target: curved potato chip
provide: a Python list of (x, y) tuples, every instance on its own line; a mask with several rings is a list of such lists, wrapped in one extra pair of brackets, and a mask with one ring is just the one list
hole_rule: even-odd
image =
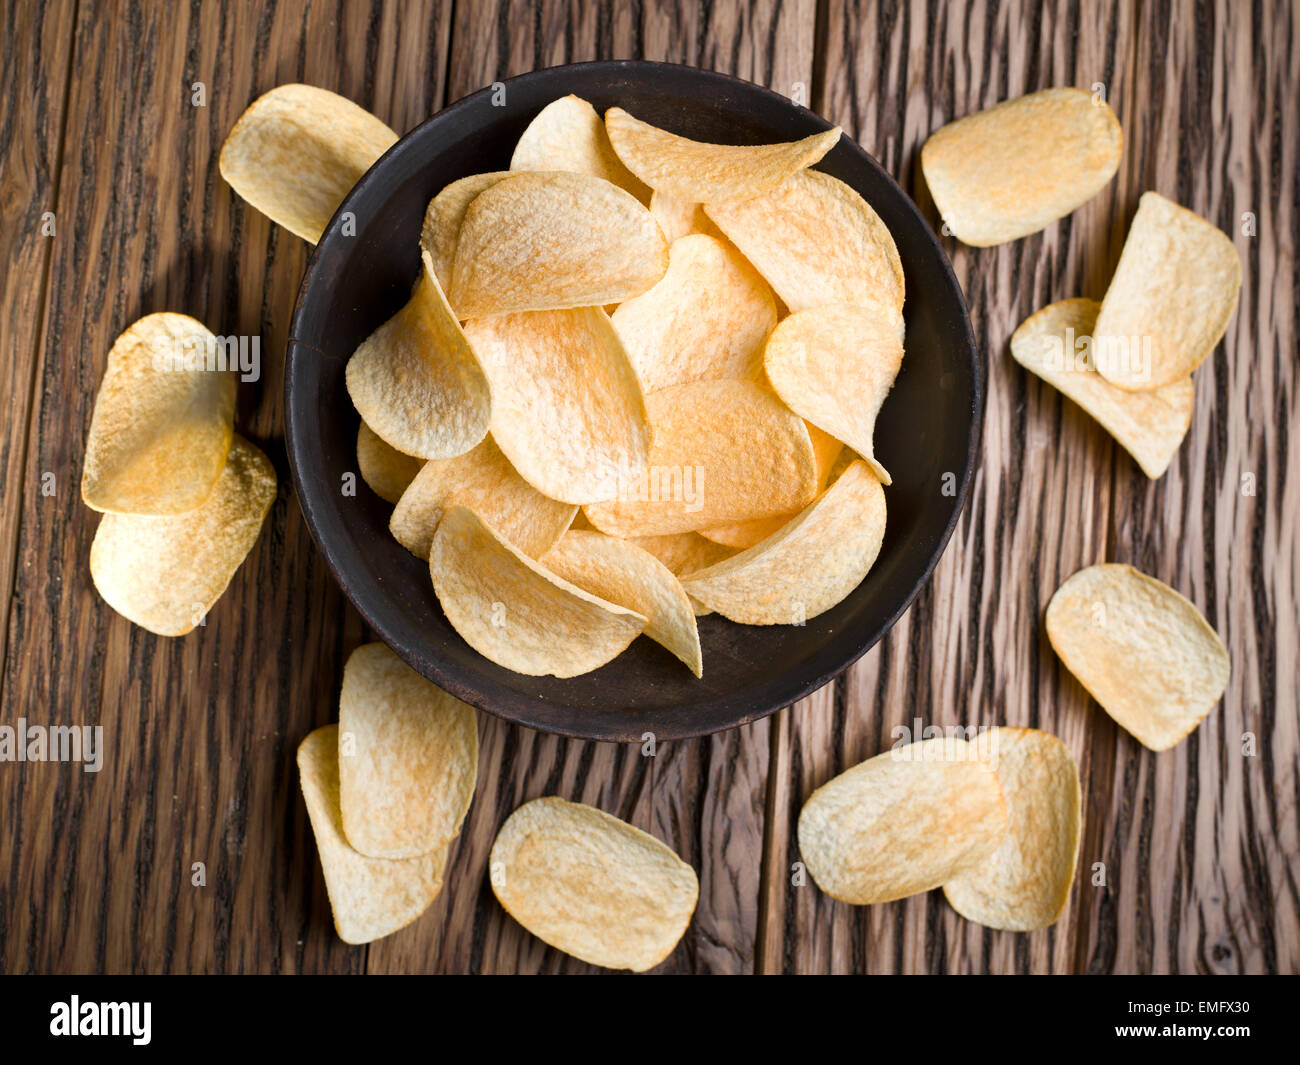
[(488, 659), (515, 672), (531, 676), (571, 677), (595, 670), (622, 652), (646, 627), (647, 618), (590, 594), (557, 576), (501, 539), (481, 518), (466, 507), (448, 507), (436, 531), (430, 553), (430, 569), (435, 591), (449, 621), (470, 646)]
[(781, 322), (769, 337), (763, 355), (764, 368), (775, 391), (792, 410), (857, 452), (870, 466), (884, 485), (892, 483), (888, 472), (874, 459), (873, 438), (875, 421), (899, 370), (904, 352), (897, 317), (879, 305), (831, 306), (793, 313)]
[(275, 222), (312, 243), (317, 243), (339, 204), (370, 166), (398, 140), (398, 135), (378, 119), (343, 96), (313, 86), (290, 84), (276, 87), (255, 100), (242, 114), (222, 145), (219, 161), (220, 175), (247, 202)]
[(587, 518), (600, 530), (620, 537), (682, 532), (782, 513), (809, 503), (817, 491), (815, 454), (804, 422), (788, 411), (771, 392), (754, 383), (740, 380), (698, 381), (651, 394), (645, 402), (652, 432), (648, 463), (642, 475), (619, 480), (617, 496), (585, 507)]
[(259, 449), (235, 435), (224, 469), (210, 495), (197, 509), (179, 516), (163, 517), (106, 514), (99, 524), (90, 552), (90, 572), (97, 590), (109, 606), (135, 624), (161, 636), (181, 636), (191, 631), (215, 604), (252, 548), (277, 491), (274, 469)]
[(941, 217), (958, 239), (971, 246), (990, 246), (1005, 243), (1039, 231), (1092, 198), (1113, 178), (1119, 166), (1123, 137), (1119, 121), (1107, 103), (1080, 89), (1051, 88), (1013, 99), (945, 125), (926, 140), (920, 155), (921, 169)]
[(1161, 751), (1174, 746), (1196, 728), (1222, 696), (1230, 677), (1230, 661), (1225, 645), (1194, 604), (1165, 584), (1124, 564), (1099, 564), (1078, 571), (1062, 584), (1048, 604), (1045, 621), (1050, 643), (1064, 664), (1099, 704), (1122, 727), (1151, 750)]
[(870, 299), (900, 314), (904, 300), (904, 275), (894, 240), (879, 216), (854, 189), (829, 175), (815, 171), (800, 171), (768, 194), (746, 202), (706, 205), (706, 214), (761, 273), (792, 313), (830, 304), (854, 304)]
[(703, 234), (720, 238), (722, 234), (704, 212), (702, 204), (676, 199), (662, 192), (655, 191), (650, 198), (649, 210), (659, 224), (671, 248), (671, 244), (682, 237), (693, 234)]
[(353, 945), (367, 943), (390, 934), (411, 923), (425, 911), (441, 889), (447, 858), (447, 847), (419, 857), (395, 860), (367, 857), (350, 846), (343, 830), (340, 796), (338, 725), (326, 725), (308, 734), (299, 746), (297, 756), (301, 786), (318, 850), (336, 930), (343, 941)]
[(1237, 305), (1241, 283), (1241, 260), (1229, 236), (1204, 219), (1154, 192), (1143, 193), (1113, 277), (1103, 299), (1097, 319), (1094, 340), (1098, 370), (1109, 382), (1127, 390), (1151, 390), (1179, 381), (1199, 366), (1218, 344)]
[[(738, 549), (745, 549), (753, 546), (772, 535), (798, 515), (799, 511), (793, 511), (783, 515), (727, 525), (701, 531), (701, 535), (718, 544)], [(831, 479), (831, 473), (844, 449), (842, 443), (809, 422), (805, 421), (813, 445), (816, 461), (818, 491), (824, 488)]]
[(705, 568), (734, 554), (734, 550), (709, 540), (695, 532), (630, 537), (629, 541), (653, 555), (675, 575)]
[(445, 294), (451, 291), (451, 278), (456, 250), (465, 215), (472, 201), (483, 191), (509, 175), (508, 170), (467, 176), (444, 187), (429, 203), (423, 220), (421, 236), (421, 248), (429, 256), (433, 272)]
[(884, 494), (880, 483), (865, 461), (854, 462), (811, 506), (759, 544), (708, 568), (680, 577), (688, 595), (733, 621), (746, 624), (801, 624), (838, 604), (858, 586), (876, 560), (883, 539), (886, 517)]
[(427, 560), (435, 531), (447, 506), (459, 503), (478, 513), (504, 539), (528, 556), (538, 558), (560, 539), (578, 511), (575, 505), (561, 503), (542, 494), (520, 476), (490, 436), (465, 455), (428, 462), (398, 502), (388, 525), (395, 538), (410, 552)]
[(558, 950), (594, 965), (642, 972), (655, 967), (671, 953), (689, 925), (698, 897), (699, 887), (696, 872), (660, 840), (593, 807), (548, 797), (526, 802), (509, 817), (499, 831), (489, 856), (492, 889), (504, 909), (529, 932)]
[[(1130, 392), (1109, 383), (1092, 365), (1092, 346), (1100, 303), (1086, 299), (1068, 299), (1046, 306), (1021, 323), (1011, 338), (1010, 349), (1015, 361), (1059, 390), (1098, 422), (1136, 461), (1152, 480), (1164, 474), (1191, 424), (1195, 392), (1190, 376), (1150, 392)], [(1080, 342), (1087, 342), (1087, 353), (1075, 356)]]
[(210, 496), (225, 464), (232, 440), (236, 385), (232, 371), (217, 368), (219, 340), (195, 319), (176, 313), (155, 313), (134, 322), (113, 343), (96, 400), (87, 442), (81, 490), (84, 503), (98, 511), (147, 516), (176, 515), (195, 510)]
[(834, 898), (859, 906), (891, 901), (936, 888), (978, 865), (996, 851), (1008, 828), (1007, 808), (994, 770), (980, 757), (979, 746), (954, 737), (939, 737), (892, 749), (856, 765), (818, 788), (806, 801), (800, 813), (797, 830), (800, 854), (819, 889)]
[(761, 375), (761, 352), (764, 340), (777, 321), (776, 303), (770, 290), (758, 273), (732, 247), (713, 237), (700, 234), (683, 237), (671, 246), (669, 270), (652, 289), (621, 304), (611, 318), (647, 395), (671, 386), (704, 379), (759, 379)]
[(515, 314), (466, 322), (466, 334), (491, 383), (493, 398), (493, 438), (522, 477), (544, 494), (562, 502), (582, 504), (614, 495), (622, 478), (637, 477), (646, 466), (650, 434), (645, 403), (636, 373), (606, 313), (597, 307)]
[(589, 102), (573, 94), (556, 100), (542, 109), (525, 130), (517, 143), (510, 165), (511, 171), (565, 171), (583, 173), (604, 179), (632, 194), (644, 205), (650, 200), (650, 189), (627, 169), (614, 151), (601, 118)]
[(998, 930), (1029, 931), (1050, 926), (1063, 914), (1075, 874), (1080, 834), (1081, 798), (1077, 763), (1066, 745), (1054, 735), (1034, 729), (1000, 727), (990, 730), (990, 744), (996, 752), (995, 772), (1007, 806), (1008, 831), (992, 855), (943, 884), (944, 894), (955, 910), (965, 918)]
[(688, 202), (709, 203), (750, 199), (768, 192), (795, 173), (818, 162), (838, 141), (842, 132), (838, 126), (795, 142), (738, 146), (705, 143), (678, 136), (637, 119), (616, 106), (605, 112), (606, 129), (615, 151), (628, 169), (653, 189)]
[(348, 742), (338, 747), (339, 792), (343, 831), (350, 846), (366, 857), (396, 859), (419, 857), (444, 847), (456, 836), (473, 796), (477, 772), (477, 722), (473, 708), (438, 688), (404, 663), (383, 643), (370, 643), (354, 649), (345, 666), (339, 705), (339, 731)]
[(427, 461), (400, 452), (383, 441), (363, 420), (358, 431), (357, 454), (359, 471), (363, 480), (382, 500), (396, 504)]
[(408, 303), (358, 347), (346, 366), (346, 387), (356, 409), (379, 437), (402, 453), (425, 459), (440, 459), (465, 453), (485, 437), (491, 421), (492, 405), (488, 381), (439, 286), (426, 251), (423, 269)]
[(561, 309), (617, 303), (646, 291), (666, 273), (669, 248), (656, 221), (635, 197), (607, 181), (587, 174), (560, 172), (518, 172), (484, 189), (468, 206), (459, 233), (449, 295), (452, 305), (464, 317), (485, 317), (532, 310)]
[(643, 615), (648, 621), (644, 633), (674, 654), (698, 677), (702, 676), (702, 658), (698, 632), (691, 604), (676, 577), (655, 557), (632, 542), (592, 531), (570, 530), (540, 560), (543, 566), (574, 585), (599, 598)]

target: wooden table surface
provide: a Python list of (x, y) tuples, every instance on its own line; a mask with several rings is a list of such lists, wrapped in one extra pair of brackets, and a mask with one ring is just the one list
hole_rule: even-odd
[[(1297, 687), (1300, 484), (1296, 250), (1300, 227), (1300, 14), (1294, 3), (862, 3), (822, 0), (615, 3), (289, 0), (233, 4), (5, 0), (0, 27), (0, 291), (0, 604), (0, 723), (102, 724), (108, 753), (97, 775), (69, 765), (0, 763), (0, 956), (3, 971), (577, 972), (588, 968), (528, 935), (495, 904), (484, 869), (496, 827), (523, 800), (551, 793), (597, 805), (663, 838), (700, 872), (701, 896), (694, 922), (663, 972), (1260, 972), (1300, 970), (1300, 692)], [(932, 581), (892, 632), (840, 680), (764, 722), (703, 740), (659, 745), (658, 752), (550, 738), (482, 715), (479, 787), (439, 899), (413, 926), (365, 948), (335, 938), (293, 760), (305, 733), (334, 718), (343, 660), (368, 634), (327, 573), (294, 500), (283, 443), (282, 372), (287, 325), (309, 247), (240, 202), (217, 174), (223, 136), (254, 96), (282, 82), (307, 81), (350, 97), (401, 132), (482, 85), (535, 68), (594, 58), (650, 58), (727, 71), (804, 100), (855, 138), (911, 191), (924, 138), (946, 121), (1047, 85), (1102, 86), (1125, 128), (1120, 174), (1097, 198), (1044, 232), (994, 250), (944, 242), (966, 294), (989, 380), (982, 461), (968, 506)], [(220, 334), (262, 337), (263, 378), (241, 388), (238, 424), (276, 463), (281, 489), (259, 542), (204, 626), (182, 639), (155, 638), (110, 611), (91, 588), (87, 556), (97, 520), (77, 491), (91, 408), (112, 339), (134, 319), (158, 310), (189, 312)], [(797, 810), (815, 785), (890, 744), (890, 729), (917, 716), (930, 723), (1035, 725), (1061, 735), (1079, 759), (1086, 800), (1079, 874), (1066, 915), (1051, 929), (1027, 935), (991, 931), (958, 918), (938, 892), (862, 909), (792, 884)], [(1197, 374), (1194, 422), (1167, 476), (1153, 484), (1094, 422), (1010, 361), (1007, 338), (1023, 317), (1056, 298), (1103, 295), (1140, 193), (1158, 189), (1231, 234), (1246, 267), (1239, 308), (1220, 347)], [(1225, 698), (1191, 739), (1162, 755), (1146, 751), (1094, 705), (1049, 650), (1040, 619), (1053, 589), (1081, 565), (1128, 561), (1191, 597), (1226, 640), (1234, 668)], [(192, 863), (206, 864), (206, 885), (192, 886)]]

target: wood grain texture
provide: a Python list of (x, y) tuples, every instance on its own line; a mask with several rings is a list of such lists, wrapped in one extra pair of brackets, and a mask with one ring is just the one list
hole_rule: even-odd
[[(8, 1), (3, 8), (0, 213), (8, 239), (1, 256), (0, 596), (0, 721), (104, 725), (109, 750), (99, 775), (59, 765), (0, 765), (0, 971), (592, 972), (592, 968), (542, 945), (499, 909), (488, 883), (488, 853), (500, 823), (523, 801), (546, 793), (591, 803), (661, 837), (700, 872), (701, 900), (689, 933), (661, 970), (671, 972), (1252, 972), (1300, 970), (1300, 701), (1294, 660), (1300, 636), (1300, 447), (1296, 341), (1300, 81), (1292, 3), (875, 3), (835, 0), (675, 2), (290, 0), (241, 5)], [(1119, 177), (1072, 216), (1012, 246), (977, 250), (946, 240), (989, 371), (984, 451), (970, 503), (931, 582), (896, 628), (842, 679), (767, 721), (701, 741), (628, 747), (555, 739), (482, 716), (479, 788), (437, 902), (414, 925), (368, 947), (348, 948), (335, 938), (292, 758), (303, 735), (335, 717), (343, 661), (368, 635), (314, 551), (288, 484), (280, 394), (287, 323), (309, 248), (238, 201), (216, 172), (223, 135), (254, 96), (286, 80), (340, 91), (403, 132), (459, 96), (532, 68), (598, 58), (653, 58), (725, 71), (801, 98), (856, 137), (937, 220), (917, 179), (916, 153), (937, 126), (1007, 97), (1051, 85), (1103, 86), (1126, 131)], [(80, 454), (111, 340), (136, 317), (162, 308), (192, 313), (218, 333), (260, 336), (264, 373), (240, 391), (239, 427), (270, 454), (283, 483), (262, 538), (203, 628), (180, 641), (134, 629), (96, 598), (86, 566), (96, 518), (79, 503)], [(1079, 758), (1086, 793), (1080, 879), (1062, 921), (1031, 936), (993, 932), (960, 920), (937, 893), (879, 907), (849, 908), (800, 885), (795, 818), (813, 787), (892, 743), (893, 729), (920, 717), (923, 724), (1029, 724), (1058, 733)], [(1011, 362), (1006, 341), (1021, 319), (1056, 298), (1104, 293), (1139, 195), (1151, 187), (1200, 212), (1233, 236), (1246, 268), (1241, 303), (1224, 342), (1198, 374), (1194, 425), (1167, 476), (1154, 484), (1075, 406)], [(1197, 603), (1228, 642), (1235, 670), (1224, 702), (1189, 742), (1155, 756), (1118, 729), (1059, 665), (1042, 634), (1042, 611), (1058, 584), (1081, 565), (1126, 560), (1169, 582)], [(45, 209), (56, 210), (57, 236), (38, 233)], [(194, 861), (207, 863), (207, 887), (190, 886)], [(206, 107), (191, 106), (193, 83), (205, 83)], [(57, 475), (54, 495), (39, 492), (44, 471)], [(1094, 862), (1105, 863), (1106, 886), (1090, 883)]]

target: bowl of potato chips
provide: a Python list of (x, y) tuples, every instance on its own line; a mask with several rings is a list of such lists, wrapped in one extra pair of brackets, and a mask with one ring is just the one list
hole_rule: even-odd
[[(700, 736), (757, 719), (809, 694), (856, 660), (899, 618), (927, 581), (958, 519), (976, 463), (982, 411), (982, 372), (960, 288), (927, 222), (891, 178), (840, 130), (775, 92), (726, 76), (662, 63), (602, 62), (541, 70), (489, 87), (445, 109), (383, 151), (323, 227), (293, 314), (286, 375), (287, 440), (294, 483), (309, 529), (341, 587), (379, 637), (418, 672), (473, 706), (531, 727), (587, 739), (626, 741)], [(341, 158), (355, 145), (388, 143), (360, 109), (325, 121)]]

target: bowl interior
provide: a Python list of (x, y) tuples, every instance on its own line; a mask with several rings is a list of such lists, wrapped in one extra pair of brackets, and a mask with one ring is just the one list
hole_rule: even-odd
[(740, 144), (793, 140), (828, 127), (826, 121), (762, 88), (720, 75), (662, 64), (610, 62), (549, 69), (512, 79), (496, 97), (489, 88), (446, 109), (403, 138), (366, 174), (342, 204), (314, 254), (295, 307), (286, 378), (287, 435), (295, 483), (308, 526), (345, 592), (377, 633), (414, 668), (472, 705), (533, 727), (591, 739), (636, 740), (649, 731), (661, 739), (700, 735), (738, 725), (787, 705), (823, 684), (869, 648), (904, 610), (934, 567), (959, 513), (974, 466), (981, 410), (981, 374), (962, 296), (944, 255), (912, 202), (875, 163), (845, 137), (818, 166), (860, 192), (887, 224), (897, 243), (906, 278), (906, 358), (876, 427), (877, 455), (894, 477), (886, 493), (889, 520), (880, 558), (862, 584), (840, 605), (800, 626), (741, 626), (712, 615), (699, 619), (705, 674), (699, 681), (666, 650), (644, 637), (599, 671), (573, 679), (523, 677), (482, 658), (449, 626), (435, 598), (426, 565), (403, 549), (386, 529), (391, 509), (356, 477), (355, 495), (344, 495), (345, 474), (355, 473), (358, 418), (344, 387), (345, 363), (360, 342), (405, 303), (421, 268), (417, 243), (426, 204), (446, 184), (473, 173), (507, 168), (517, 137), (543, 105), (574, 92), (601, 110), (618, 104), (648, 122), (699, 140)]

